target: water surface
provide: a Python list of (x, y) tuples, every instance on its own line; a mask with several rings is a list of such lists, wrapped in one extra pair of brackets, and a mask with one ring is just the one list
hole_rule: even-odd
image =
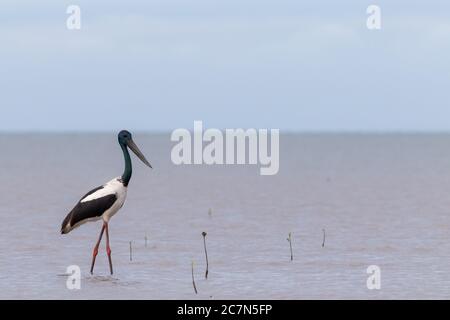
[[(0, 139), (0, 178), (0, 298), (123, 299), (309, 299), (450, 298), (450, 242), (450, 135), (285, 135), (281, 137), (280, 172), (275, 176), (259, 176), (259, 166), (174, 166), (170, 160), (171, 143), (168, 135), (134, 134), (135, 140), (155, 168), (150, 170), (134, 159), (134, 171), (125, 205), (110, 222), (110, 233), (115, 275), (110, 276), (103, 242), (98, 256), (94, 277), (89, 274), (91, 253), (101, 227), (101, 222), (86, 224), (64, 236), (59, 233), (61, 221), (85, 192), (123, 173), (123, 159), (114, 134), (33, 134), (9, 135), (1, 134)], [(71, 264), (79, 265), (82, 272), (81, 290), (67, 290), (64, 273)], [(381, 267), (381, 290), (368, 290), (366, 268), (373, 264)], [(204, 280), (205, 266), (202, 233), (206, 230), (210, 267), (209, 280)], [(191, 281), (191, 261), (195, 261), (195, 274), (199, 295), (194, 294)], [(294, 261), (290, 261), (289, 245), (286, 239), (290, 231), (293, 235)], [(129, 258), (129, 241), (133, 242), (133, 262)], [(326, 244), (322, 247), (322, 229), (326, 229)]]

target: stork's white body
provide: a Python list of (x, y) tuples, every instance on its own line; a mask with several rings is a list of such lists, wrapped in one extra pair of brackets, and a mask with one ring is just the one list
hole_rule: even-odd
[(116, 177), (100, 187), (93, 189), (82, 198), (71, 212), (67, 216), (63, 223), (61, 231), (63, 233), (67, 233), (85, 223), (91, 221), (96, 221), (102, 219), (106, 223), (108, 223), (112, 216), (116, 214), (122, 207), (126, 199), (127, 193), (127, 188), (123, 183), (121, 177)]
[(118, 212), (122, 207), (126, 199), (127, 193), (127, 187), (125, 187), (121, 181), (121, 177), (117, 177), (104, 184), (102, 189), (100, 189), (93, 193), (83, 198), (80, 202), (84, 203), (90, 201), (99, 199), (109, 195), (114, 195), (118, 198), (111, 207), (102, 214), (98, 219), (102, 218), (104, 222), (109, 222), (110, 218)]

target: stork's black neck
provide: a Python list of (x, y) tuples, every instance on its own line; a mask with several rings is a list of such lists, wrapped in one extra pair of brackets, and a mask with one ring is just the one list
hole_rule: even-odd
[(125, 164), (125, 168), (122, 177), (121, 176), (122, 180), (124, 186), (127, 187), (132, 175), (132, 165), (130, 155), (128, 151), (128, 149), (126, 145), (121, 143), (120, 145), (122, 149), (124, 157)]

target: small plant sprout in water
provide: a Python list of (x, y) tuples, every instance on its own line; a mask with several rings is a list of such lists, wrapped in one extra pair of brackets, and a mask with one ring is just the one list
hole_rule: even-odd
[(206, 260), (206, 264), (205, 279), (207, 279), (208, 278), (209, 266), (207, 250), (206, 245), (206, 237), (207, 233), (206, 232), (202, 232), (203, 239), (204, 244), (204, 248)]
[(325, 243), (326, 234), (325, 233), (325, 229), (322, 229), (323, 233), (323, 238), (322, 247), (324, 247)]
[(145, 234), (145, 239), (144, 237), (145, 241), (145, 246), (147, 249), (147, 245), (148, 239), (147, 234)]
[(212, 210), (210, 207), (208, 210), (208, 216), (211, 217), (212, 217)]
[(193, 260), (191, 264), (191, 268), (192, 282), (195, 293), (196, 294), (198, 293), (197, 290), (194, 277), (194, 262)]
[(129, 241), (129, 256), (131, 262), (132, 260), (132, 241)]
[(293, 261), (293, 257), (292, 242), (292, 236), (291, 231), (288, 236), (287, 241), (289, 242), (290, 246), (290, 252), (291, 256), (290, 257), (291, 261)]

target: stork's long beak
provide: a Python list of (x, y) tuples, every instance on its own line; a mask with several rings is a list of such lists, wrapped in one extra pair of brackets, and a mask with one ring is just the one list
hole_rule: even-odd
[(136, 155), (141, 161), (149, 167), (152, 168), (152, 167), (145, 157), (134, 142), (133, 140), (128, 140), (127, 145)]

